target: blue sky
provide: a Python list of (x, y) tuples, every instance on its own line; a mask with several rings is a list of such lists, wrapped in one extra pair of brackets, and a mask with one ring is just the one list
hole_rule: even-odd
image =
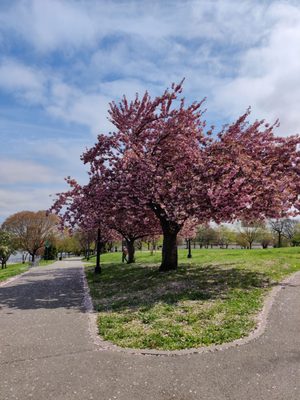
[(159, 94), (173, 82), (178, 82), (185, 76), (185, 95), (189, 101), (199, 100), (206, 96), (206, 118), (209, 124), (220, 125), (234, 120), (251, 104), (254, 118), (265, 118), (271, 122), (278, 118), (282, 121), (277, 135), (289, 135), (300, 131), (300, 1), (243, 1), (239, 0), (193, 1), (113, 1), (31, 0), (9, 1), (1, 0), (0, 6), (0, 221), (12, 213), (25, 209), (46, 209), (51, 203), (50, 195), (66, 188), (63, 178), (71, 174), (82, 182), (86, 181), (86, 172), (79, 159), (81, 153), (94, 143), (98, 132), (107, 132), (112, 128), (106, 118), (109, 100), (118, 100), (124, 93), (130, 97), (147, 89), (153, 95)]

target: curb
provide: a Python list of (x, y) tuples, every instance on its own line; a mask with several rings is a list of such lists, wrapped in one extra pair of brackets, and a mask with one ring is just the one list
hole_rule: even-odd
[(83, 288), (84, 293), (83, 306), (89, 317), (89, 333), (94, 343), (98, 348), (97, 350), (102, 351), (107, 350), (121, 352), (134, 355), (162, 356), (166, 356), (170, 357), (197, 354), (209, 353), (226, 350), (235, 347), (245, 345), (259, 338), (264, 332), (266, 328), (270, 312), (276, 297), (280, 291), (293, 281), (298, 276), (300, 276), (300, 271), (296, 272), (277, 284), (265, 298), (262, 310), (259, 313), (255, 318), (257, 324), (255, 329), (250, 332), (248, 336), (226, 343), (218, 345), (212, 345), (204, 347), (165, 351), (165, 350), (138, 349), (130, 348), (123, 348), (101, 338), (102, 337), (98, 334), (97, 323), (97, 312), (93, 309), (93, 304), (84, 270), (84, 265), (81, 269)]
[(13, 282), (19, 278), (29, 273), (30, 271), (30, 266), (29, 269), (26, 271), (22, 273), (16, 275), (5, 280), (1, 282), (0, 283), (0, 288), (9, 284)]

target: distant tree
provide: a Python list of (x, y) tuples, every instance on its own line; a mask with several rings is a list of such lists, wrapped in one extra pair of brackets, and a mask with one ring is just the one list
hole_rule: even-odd
[(227, 249), (230, 243), (234, 243), (235, 241), (235, 232), (227, 226), (221, 225), (220, 226), (216, 228), (215, 232), (216, 232), (217, 241), (219, 245), (222, 249), (224, 247)]
[(199, 223), (199, 221), (195, 218), (190, 218), (185, 221), (185, 222), (179, 234), (179, 237), (181, 237), (185, 239), (187, 244), (188, 254), (187, 258), (192, 258), (191, 245), (191, 241), (197, 237), (197, 230)]
[(57, 249), (54, 243), (54, 242), (50, 241), (52, 242), (46, 242), (45, 245), (43, 257), (46, 260), (55, 260), (57, 256)]
[(296, 225), (295, 231), (293, 237), (291, 241), (293, 246), (299, 246), (300, 244), (300, 224), (299, 221)]
[(36, 212), (28, 211), (23, 211), (14, 214), (7, 218), (2, 225), (2, 229), (11, 234), (16, 241), (17, 248), (28, 252), (31, 256), (33, 262), (38, 252), (38, 251), (44, 247), (47, 240), (53, 233), (56, 229), (58, 218), (54, 215), (47, 215), (46, 211), (40, 211)]
[(284, 235), (286, 239), (287, 239), (290, 243), (297, 232), (298, 226), (298, 221), (290, 219), (287, 219), (285, 224)]
[(147, 245), (147, 249), (150, 250), (152, 256), (153, 254), (153, 252), (157, 249), (160, 244), (161, 246), (161, 236), (159, 235), (150, 235), (143, 238), (143, 240), (146, 244)]
[(212, 245), (217, 242), (217, 234), (216, 230), (207, 224), (202, 224), (197, 227), (197, 234), (196, 238), (199, 244), (200, 248), (204, 247), (208, 248), (210, 244), (212, 247)]
[(265, 227), (266, 228), (262, 228), (258, 239), (263, 249), (267, 249), (269, 247), (267, 246), (273, 245), (274, 242), (274, 238), (270, 230)]
[(240, 228), (239, 227), (238, 236), (238, 242), (241, 243), (245, 244), (245, 246), (242, 246), (247, 248), (252, 249), (253, 243), (259, 239), (263, 226), (264, 225), (260, 222), (247, 222), (243, 221)]
[(284, 238), (289, 239), (287, 240), (291, 241), (295, 233), (296, 233), (297, 221), (287, 218), (283, 218), (279, 219), (273, 219), (269, 221), (269, 224), (271, 229), (276, 236), (277, 234), (277, 247), (282, 247), (283, 241)]
[(97, 235), (96, 231), (93, 229), (87, 230), (89, 229), (84, 229), (86, 230), (80, 230), (76, 231), (75, 238), (76, 240), (74, 244), (75, 244), (77, 240), (77, 249), (73, 249), (75, 250), (75, 254), (78, 253), (84, 253), (87, 260), (89, 260), (92, 249), (95, 248), (96, 237)]
[(0, 255), (1, 269), (6, 268), (6, 264), (11, 254), (14, 252), (16, 243), (13, 239), (13, 237), (10, 233), (5, 231), (1, 229), (0, 232)]

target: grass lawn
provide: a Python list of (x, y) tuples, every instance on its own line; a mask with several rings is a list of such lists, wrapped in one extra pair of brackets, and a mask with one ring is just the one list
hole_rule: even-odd
[[(17, 263), (15, 264), (7, 264), (7, 268), (3, 269), (2, 270), (0, 266), (0, 282), (27, 271), (29, 268), (29, 263), (24, 263), (26, 264), (21, 263)], [(51, 260), (41, 260), (39, 263), (40, 266), (48, 265), (53, 263), (55, 261)]]
[(123, 347), (171, 350), (204, 346), (228, 342), (247, 335), (256, 326), (255, 317), (262, 307), (264, 296), (281, 279), (300, 269), (300, 248), (285, 248), (281, 249), (251, 250), (211, 249), (193, 250), (193, 259), (187, 259), (185, 250), (179, 250), (179, 268), (177, 272), (160, 273), (158, 269), (160, 258), (160, 251), (151, 256), (149, 252), (136, 252), (137, 263), (130, 265), (120, 263), (121, 253), (113, 253), (101, 255), (102, 271), (101, 276), (95, 276), (91, 266), (87, 266), (86, 273), (95, 309), (99, 312), (98, 317), (99, 333), (103, 338)]

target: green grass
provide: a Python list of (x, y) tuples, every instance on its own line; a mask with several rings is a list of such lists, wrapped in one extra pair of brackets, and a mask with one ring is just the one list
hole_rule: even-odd
[[(1, 266), (0, 269), (0, 282), (22, 273), (27, 271), (29, 268), (29, 263), (24, 263), (26, 264), (21, 263), (18, 263), (14, 264), (7, 264), (7, 268), (1, 269)], [(39, 266), (45, 266), (51, 264), (56, 261), (50, 260), (42, 260), (39, 262)]]
[(0, 269), (0, 281), (3, 281), (9, 278), (22, 273), (28, 270), (29, 266), (28, 262), (24, 264), (20, 263), (16, 263), (18, 264), (8, 264), (6, 269)]
[(57, 261), (55, 260), (45, 260), (43, 259), (39, 261), (38, 266), (45, 266), (53, 264), (53, 263)]
[(147, 252), (137, 252), (137, 263), (133, 265), (120, 264), (121, 253), (104, 254), (101, 258), (103, 273), (99, 276), (94, 276), (93, 267), (87, 267), (86, 272), (95, 308), (99, 311), (98, 320), (99, 332), (103, 338), (123, 347), (171, 350), (219, 344), (240, 338), (248, 334), (255, 326), (255, 316), (262, 307), (264, 296), (279, 280), (300, 269), (300, 248), (286, 248), (282, 249), (252, 250), (214, 250), (193, 250), (193, 259), (187, 259), (185, 250), (179, 250), (179, 268), (177, 272), (159, 273), (158, 268), (161, 255), (158, 252), (152, 256)]

